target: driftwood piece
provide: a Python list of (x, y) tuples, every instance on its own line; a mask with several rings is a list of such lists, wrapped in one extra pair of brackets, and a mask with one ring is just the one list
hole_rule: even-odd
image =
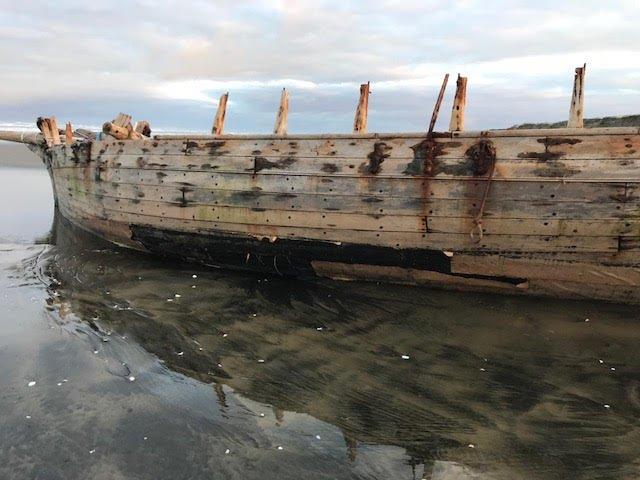
[(141, 135), (145, 137), (150, 137), (151, 135), (151, 130), (150, 125), (148, 121), (138, 121), (135, 126), (134, 131)]
[(584, 100), (584, 82), (586, 70), (586, 63), (581, 67), (576, 67), (575, 72), (574, 82), (569, 119), (567, 123), (567, 127), (572, 128), (583, 128)]
[(366, 133), (367, 128), (368, 106), (368, 102), (370, 91), (370, 82), (365, 83), (360, 86), (360, 96), (355, 115), (354, 122), (353, 133)]
[(227, 92), (220, 96), (217, 109), (212, 128), (211, 133), (215, 135), (221, 135), (223, 132), (226, 113), (226, 107), (228, 99), (229, 93)]
[(289, 105), (289, 95), (287, 91), (283, 87), (281, 95), (280, 104), (277, 114), (274, 129), (274, 134), (279, 135), (286, 135), (287, 131), (287, 125)]
[(136, 131), (134, 129), (131, 123), (131, 116), (120, 112), (113, 121), (103, 124), (103, 133), (112, 136), (117, 139), (121, 140), (128, 139), (141, 139), (142, 135)]
[(428, 134), (431, 135), (435, 127), (438, 115), (442, 102), (446, 88), (449, 76), (448, 72), (444, 78), (439, 93), (432, 115), (428, 131)]
[(463, 77), (458, 74), (458, 77), (456, 83), (456, 90), (453, 103), (449, 131), (460, 131), (464, 130), (465, 111), (466, 103), (466, 97), (467, 77)]

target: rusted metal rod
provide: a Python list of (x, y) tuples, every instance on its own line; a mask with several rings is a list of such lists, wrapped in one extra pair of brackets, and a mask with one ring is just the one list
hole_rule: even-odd
[(428, 134), (431, 135), (435, 127), (438, 115), (442, 102), (446, 88), (449, 76), (448, 72), (444, 77), (442, 85), (433, 111), (428, 131)]

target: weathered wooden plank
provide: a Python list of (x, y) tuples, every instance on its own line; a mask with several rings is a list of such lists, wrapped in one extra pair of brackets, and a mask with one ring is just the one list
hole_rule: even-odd
[[(338, 158), (331, 161), (292, 157), (281, 159), (274, 157), (223, 157), (146, 156), (101, 155), (95, 159), (107, 168), (153, 169), (168, 172), (187, 172), (207, 171), (219, 173), (237, 173), (269, 175), (287, 172), (293, 175), (321, 175), (329, 173), (333, 176), (354, 176), (374, 178), (416, 176), (434, 178), (460, 178), (483, 179), (487, 172), (467, 159), (441, 159), (426, 166), (421, 162), (397, 159), (354, 161)], [(640, 159), (567, 160), (543, 162), (527, 159), (503, 160), (498, 159), (496, 164), (494, 178), (515, 180), (557, 178), (598, 181), (625, 181), (629, 179), (640, 178)], [(64, 164), (72, 165), (76, 163), (75, 158), (69, 158)], [(64, 166), (58, 162), (57, 166)]]
[(480, 243), (473, 242), (467, 234), (460, 234), (403, 232), (343, 230), (333, 228), (301, 227), (289, 227), (248, 223), (229, 223), (215, 220), (179, 219), (154, 215), (141, 211), (133, 213), (87, 204), (74, 198), (69, 198), (65, 200), (69, 212), (91, 216), (102, 216), (110, 220), (128, 222), (132, 224), (194, 232), (219, 231), (246, 234), (265, 239), (290, 238), (320, 240), (383, 246), (398, 248), (419, 248), (461, 251), (490, 252), (617, 252), (617, 239), (610, 237), (555, 237), (528, 235), (486, 235)]
[(490, 279), (470, 278), (430, 271), (390, 266), (384, 266), (321, 261), (313, 261), (312, 265), (316, 275), (337, 280), (351, 280), (380, 281), (416, 285), (444, 286), (455, 289), (481, 291), (489, 293), (503, 293), (508, 292), (515, 293), (519, 290), (526, 289), (527, 285), (519, 287), (515, 284), (504, 281)]
[(608, 266), (593, 263), (540, 260), (517, 258), (509, 258), (493, 255), (454, 255), (451, 259), (451, 269), (453, 273), (477, 275), (496, 276), (559, 281), (612, 285), (635, 286), (640, 287), (640, 268)]
[[(423, 217), (416, 211), (409, 213), (406, 209), (400, 214), (389, 209), (376, 209), (367, 204), (355, 204), (342, 207), (339, 212), (323, 208), (322, 204), (315, 208), (307, 202), (294, 209), (290, 199), (279, 199), (275, 197), (250, 200), (241, 195), (227, 197), (213, 204), (201, 204), (191, 200), (186, 200), (186, 196), (177, 192), (168, 200), (147, 197), (140, 188), (132, 197), (122, 197), (122, 190), (105, 192), (105, 189), (84, 190), (80, 192), (67, 186), (70, 195), (90, 196), (107, 204), (123, 201), (125, 205), (136, 204), (150, 205), (152, 209), (159, 205), (166, 205), (183, 208), (187, 205), (195, 209), (210, 207), (213, 210), (238, 217), (249, 211), (264, 210), (267, 216), (274, 213), (276, 218), (270, 222), (278, 225), (286, 213), (288, 221), (284, 225), (290, 225), (299, 216), (305, 216), (309, 222), (315, 222), (322, 215), (322, 221), (318, 225), (329, 225), (333, 228), (378, 229), (382, 226), (387, 230), (469, 234), (475, 225), (472, 217), (441, 217), (433, 216)], [(599, 219), (589, 220), (575, 220), (516, 218), (487, 218), (483, 223), (483, 234), (518, 235), (524, 232), (531, 235), (621, 236), (640, 237), (640, 220)], [(61, 189), (65, 187), (65, 182), (60, 182)]]
[[(436, 162), (447, 159), (470, 160), (467, 151), (480, 139), (476, 138), (436, 139), (437, 147), (433, 150), (426, 147), (426, 137), (384, 137), (353, 139), (296, 139), (292, 136), (284, 138), (246, 140), (237, 138), (223, 138), (208, 140), (184, 140), (102, 141), (92, 143), (92, 154), (94, 158), (104, 155), (187, 155), (191, 157), (237, 157), (268, 158), (274, 161), (309, 158), (326, 159), (330, 162), (339, 159), (356, 159), (363, 163), (369, 162), (371, 155), (383, 155), (383, 162), (390, 162), (394, 159), (405, 159), (407, 163), (415, 161), (411, 171), (421, 171), (425, 161)], [(532, 137), (508, 137), (492, 139), (498, 160), (532, 160), (541, 164), (589, 159), (640, 159), (640, 136), (636, 135), (555, 137), (544, 136)], [(426, 157), (431, 151), (436, 156), (432, 159)]]
[[(293, 183), (291, 176), (279, 177), (279, 182), (266, 183), (255, 177), (244, 178), (244, 182), (238, 182), (239, 175), (211, 175), (207, 178), (196, 179), (195, 173), (171, 178), (161, 171), (159, 176), (146, 171), (127, 171), (125, 176), (119, 171), (87, 167), (83, 169), (59, 169), (55, 171), (64, 172), (77, 183), (90, 184), (97, 180), (101, 183), (107, 183), (157, 186), (164, 185), (187, 191), (205, 185), (217, 195), (219, 190), (242, 191), (245, 198), (256, 197), (269, 192), (281, 195), (284, 199), (295, 199), (307, 192), (321, 196), (307, 201), (318, 204), (322, 203), (328, 209), (340, 210), (345, 200), (339, 193), (350, 193), (360, 197), (359, 202), (376, 204), (378, 209), (384, 209), (386, 200), (395, 208), (405, 208), (410, 211), (420, 211), (423, 216), (476, 216), (479, 206), (480, 187), (474, 187), (474, 196), (456, 198), (428, 196), (402, 198), (402, 191), (396, 191), (394, 195), (398, 200), (391, 201), (385, 196), (380, 183), (371, 186), (370, 182), (353, 183), (350, 191), (347, 183), (341, 191), (330, 191), (325, 195), (313, 187), (326, 185), (321, 180), (314, 177), (305, 177), (308, 183), (302, 185), (302, 190), (297, 188), (300, 184)], [(638, 206), (637, 197), (618, 197), (620, 201), (583, 203), (578, 201), (557, 201), (556, 199), (518, 198), (511, 200), (499, 198), (494, 194), (488, 198), (485, 211), (486, 217), (518, 218), (597, 219), (606, 218), (634, 220), (638, 218)], [(291, 201), (292, 208), (296, 208), (297, 201)], [(385, 188), (390, 189), (394, 187), (387, 182)], [(329, 191), (337, 185), (330, 182)]]
[[(106, 171), (100, 166), (94, 164), (89, 167), (77, 166), (63, 169), (66, 176), (70, 171), (81, 180), (87, 176), (95, 178), (98, 169), (101, 181), (113, 181), (117, 178), (119, 186), (158, 187), (168, 195), (173, 191), (180, 191), (187, 187), (197, 195), (205, 195), (197, 191), (211, 192), (213, 200), (227, 190), (231, 193), (243, 192), (248, 196), (258, 196), (296, 192), (291, 197), (301, 194), (358, 197), (365, 203), (381, 204), (399, 199), (404, 202), (414, 199), (422, 199), (426, 205), (432, 199), (481, 199), (485, 180), (461, 180), (446, 178), (422, 179), (418, 177), (398, 178), (360, 179), (356, 177), (334, 177), (326, 174), (322, 176), (280, 175), (261, 176), (228, 174), (192, 174), (187, 182), (179, 175), (170, 175), (124, 169), (117, 172)], [(494, 180), (488, 197), (489, 202), (514, 200), (546, 202), (550, 204), (560, 202), (572, 202), (614, 204), (640, 202), (640, 182), (566, 182), (550, 179), (543, 179), (539, 182)]]
[[(562, 137), (570, 135), (580, 135), (584, 136), (599, 135), (635, 135), (640, 134), (640, 127), (598, 127), (585, 129), (575, 128), (517, 129), (504, 129), (476, 131), (450, 132), (437, 132), (437, 136), (441, 138), (490, 138), (540, 136)], [(391, 137), (400, 138), (424, 138), (424, 132), (378, 132), (359, 135), (351, 133), (296, 134), (289, 137), (297, 140), (310, 139), (353, 139)], [(274, 134), (230, 134), (219, 137), (215, 137), (210, 134), (190, 134), (163, 134), (152, 137), (157, 140), (205, 140), (218, 139), (269, 140), (278, 139)]]
[[(130, 219), (143, 215), (153, 217), (156, 226), (171, 225), (180, 231), (182, 223), (201, 222), (211, 228), (231, 229), (231, 231), (246, 231), (268, 236), (275, 232), (276, 236), (298, 236), (313, 235), (309, 238), (326, 239), (358, 243), (385, 235), (389, 244), (396, 237), (395, 246), (405, 248), (416, 248), (414, 242), (405, 246), (404, 241), (415, 242), (420, 237), (426, 242), (421, 248), (457, 249), (479, 251), (491, 250), (528, 251), (618, 251), (618, 237), (545, 236), (529, 235), (486, 235), (480, 243), (474, 243), (468, 234), (455, 234), (435, 232), (405, 231), (420, 223), (418, 217), (395, 217), (381, 216), (377, 218), (365, 215), (340, 215), (333, 213), (321, 214), (317, 212), (259, 211), (248, 209), (224, 207), (192, 207), (104, 198), (99, 201), (88, 196), (76, 197), (69, 195), (63, 201), (94, 215), (98, 212), (108, 212), (108, 218), (117, 219), (120, 214), (130, 215)], [(398, 236), (389, 238), (390, 233)]]
[[(238, 207), (247, 209), (286, 212), (320, 212), (327, 215), (327, 222), (332, 223), (334, 217), (343, 217), (346, 225), (364, 215), (368, 218), (390, 216), (395, 219), (414, 217), (403, 227), (410, 230), (449, 233), (469, 233), (472, 229), (476, 211), (463, 203), (448, 198), (435, 200), (427, 207), (433, 214), (426, 214), (424, 206), (396, 197), (380, 202), (371, 202), (357, 196), (324, 198), (317, 195), (298, 195), (264, 194), (260, 192), (234, 191), (230, 192), (183, 187), (175, 188), (157, 187), (139, 184), (114, 184), (110, 182), (84, 182), (77, 179), (60, 177), (57, 181), (58, 191), (79, 195), (91, 195), (99, 199), (106, 198), (124, 200), (136, 203), (166, 204), (176, 206), (211, 207), (223, 210), (228, 207)], [(502, 218), (500, 214), (487, 215), (484, 227), (484, 234), (519, 234), (523, 232), (536, 235), (626, 236), (640, 236), (640, 215), (627, 219), (619, 218), (599, 219), (587, 208), (579, 217), (559, 218), (557, 210), (546, 218), (539, 218), (539, 210), (526, 201), (519, 200), (509, 213), (512, 217)], [(602, 212), (601, 204), (590, 204)], [(560, 210), (560, 215), (568, 215)], [(312, 215), (309, 221), (315, 221)]]

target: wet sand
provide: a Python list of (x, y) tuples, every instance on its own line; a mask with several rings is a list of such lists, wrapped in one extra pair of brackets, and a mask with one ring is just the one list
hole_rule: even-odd
[[(32, 244), (49, 230), (51, 204), (46, 204), (36, 222), (12, 224), (32, 233), (14, 241), (5, 222), (0, 224), (0, 437), (0, 478), (95, 479), (235, 478), (242, 479), (594, 479), (639, 477), (640, 358), (635, 354), (640, 338), (640, 313), (636, 307), (600, 303), (518, 298), (361, 283), (308, 282), (206, 269), (121, 250), (57, 221), (45, 244)], [(19, 211), (33, 193), (28, 188), (47, 178), (45, 171), (0, 169), (0, 178), (12, 183), (13, 208)]]

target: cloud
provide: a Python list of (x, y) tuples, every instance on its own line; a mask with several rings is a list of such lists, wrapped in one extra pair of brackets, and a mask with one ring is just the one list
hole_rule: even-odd
[(96, 123), (112, 117), (116, 109), (125, 109), (136, 116), (163, 113), (163, 117), (149, 121), (175, 129), (192, 129), (208, 123), (221, 92), (230, 91), (229, 120), (238, 131), (270, 130), (281, 87), (292, 90), (291, 130), (310, 131), (349, 130), (360, 82), (372, 80), (370, 128), (385, 130), (422, 129), (444, 74), (461, 72), (469, 77), (468, 124), (470, 128), (500, 127), (523, 121), (558, 120), (566, 116), (574, 67), (587, 61), (587, 115), (637, 113), (640, 109), (640, 33), (640, 11), (635, 1), (621, 0), (614, 5), (593, 1), (442, 1), (234, 0), (180, 2), (176, 0), (137, 0), (122, 6), (74, 0), (51, 2), (32, 0), (29, 9), (8, 0), (0, 0), (0, 54), (6, 61), (0, 74), (0, 121), (27, 121), (35, 113), (74, 113), (78, 123)]

